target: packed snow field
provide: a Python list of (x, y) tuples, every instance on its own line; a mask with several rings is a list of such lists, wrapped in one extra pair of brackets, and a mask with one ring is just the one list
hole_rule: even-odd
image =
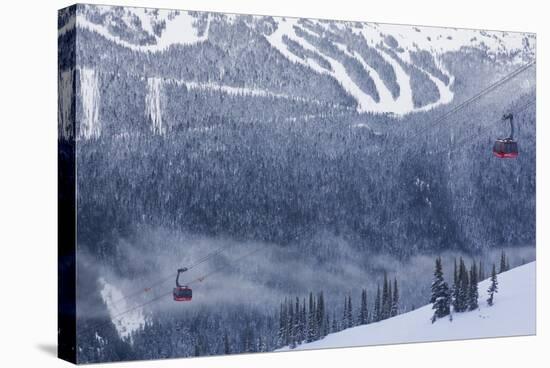
[[(453, 313), (452, 321), (448, 318), (440, 319), (432, 324), (431, 320), (433, 313), (431, 304), (410, 312), (379, 322), (352, 328), (336, 333), (330, 334), (321, 340), (300, 345), (294, 350), (304, 350), (326, 348), (374, 345), (417, 342), (439, 341), (463, 339), (484, 338), (500, 336), (510, 336), (531, 335), (536, 333), (536, 263), (532, 262), (498, 275), (499, 289), (492, 307), (487, 306), (487, 290), (489, 286), (490, 279), (479, 282), (480, 302), (478, 310), (461, 313)], [(279, 350), (290, 350), (286, 347)]]

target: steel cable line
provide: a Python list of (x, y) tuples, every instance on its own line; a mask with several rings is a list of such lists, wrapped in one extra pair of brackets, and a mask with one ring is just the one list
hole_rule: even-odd
[(482, 98), (484, 96), (513, 79), (536, 64), (536, 60), (528, 63), (522, 66), (508, 74), (499, 80), (486, 87), (474, 95), (440, 116), (436, 118), (426, 126), (415, 133), (411, 136), (405, 137), (408, 139), (412, 139), (427, 131), (429, 129), (442, 122), (450, 116), (463, 109), (470, 104), (471, 104)]
[[(484, 96), (513, 79), (528, 69), (536, 64), (536, 59), (522, 66), (508, 74), (499, 80), (493, 83), (480, 91), (473, 96), (469, 98), (442, 115), (435, 119), (425, 127), (416, 132), (411, 136), (405, 136), (406, 140), (411, 140), (424, 133), (429, 129), (444, 121), (445, 119), (463, 109), (470, 104), (475, 102)], [(470, 136), (468, 136), (458, 142), (454, 142), (455, 145), (463, 143)], [(395, 159), (392, 163), (392, 172), (395, 171)], [(405, 149), (406, 145), (402, 145), (401, 148)], [(437, 154), (443, 151), (443, 150), (436, 151)], [(489, 130), (487, 128), (481, 131)]]
[[(503, 85), (536, 64), (536, 60), (528, 63), (520, 67), (477, 93), (473, 96), (469, 98), (437, 118), (427, 126), (413, 135), (412, 138), (413, 138), (423, 133), (433, 126), (440, 123), (452, 115), (491, 92)], [(123, 297), (116, 301), (115, 304), (118, 304), (119, 302), (150, 291), (155, 287), (161, 285), (174, 277), (171, 275), (163, 278), (147, 287)], [(222, 247), (217, 250), (205, 256), (187, 268), (189, 270), (207, 261), (213, 257), (225, 251), (225, 247)], [(468, 136), (452, 144), (456, 145), (460, 144), (470, 137)], [(443, 151), (443, 150), (434, 152), (437, 154)], [(523, 111), (526, 106), (518, 111)], [(488, 130), (488, 128), (481, 130), (483, 131)], [(537, 100), (533, 100), (529, 105)], [(411, 137), (407, 137), (407, 139), (411, 139)]]
[[(487, 132), (495, 126), (493, 125), (489, 125), (484, 127), (474, 133), (467, 135), (449, 145), (449, 147), (443, 148), (439, 150), (426, 152), (432, 155), (436, 155), (451, 150), (455, 147), (452, 146), (459, 146), (463, 143), (475, 136), (479, 136), (471, 142), (476, 142), (485, 137), (478, 133)], [(518, 108), (510, 109), (514, 114), (518, 114), (522, 112), (532, 105), (536, 103), (536, 97), (532, 97), (530, 101), (522, 105)], [(497, 124), (501, 122), (501, 119), (497, 120), (491, 122)]]
[[(86, 333), (93, 330), (96, 330), (117, 320), (129, 313), (135, 311), (160, 300), (165, 297), (172, 294), (172, 291), (170, 290), (144, 302), (144, 303), (139, 304), (110, 317), (109, 321), (104, 322), (94, 326), (87, 328), (80, 333)], [(220, 272), (229, 267), (230, 264), (238, 262), (245, 258), (250, 256), (258, 252), (264, 248), (259, 247), (249, 252), (216, 269), (192, 280), (185, 284), (187, 285), (191, 285), (202, 282), (207, 278)]]
[[(536, 64), (535, 60), (510, 73), (498, 81), (490, 85), (465, 101), (456, 106), (436, 119), (426, 127), (412, 136), (414, 137), (425, 131), (431, 127), (439, 123), (485, 95), (493, 91), (497, 88), (506, 83), (532, 66)], [(111, 317), (109, 321), (93, 328), (95, 329), (120, 318), (124, 315), (138, 309), (153, 303), (172, 293), (172, 291), (170, 291), (131, 308)], [(188, 270), (201, 264), (224, 251), (226, 247), (222, 247), (199, 260), (188, 268)], [(225, 269), (228, 265), (224, 266), (198, 278), (192, 280), (186, 285), (190, 285), (195, 283), (204, 281), (208, 277)], [(174, 276), (170, 276), (160, 280), (152, 285), (150, 288), (145, 288), (145, 291), (150, 291), (152, 287), (162, 284)], [(261, 248), (259, 248), (232, 261), (237, 262), (261, 250)], [(526, 109), (527, 107), (536, 102), (535, 98), (515, 112), (520, 112)], [(128, 295), (122, 298), (117, 302), (145, 292), (141, 290), (139, 292)], [(461, 143), (471, 136), (467, 136), (458, 142)], [(490, 127), (483, 129), (487, 131)]]
[[(135, 291), (120, 298), (113, 302), (115, 305), (125, 300), (130, 299), (141, 294), (150, 292), (154, 288), (165, 283), (173, 278), (173, 274), (170, 274), (150, 284), (150, 285)], [(187, 271), (188, 271), (206, 262), (216, 256), (222, 253), (226, 250), (232, 247), (233, 245), (219, 247), (219, 248), (212, 252), (207, 254), (193, 263), (187, 267)]]
[[(158, 301), (167, 296), (172, 294), (172, 291), (168, 291), (157, 296), (143, 303), (137, 305), (115, 315), (110, 317), (110, 320), (98, 325), (86, 329), (83, 333), (100, 328), (119, 319), (126, 314), (142, 308)], [(229, 264), (238, 262), (245, 258), (262, 250), (263, 249), (259, 247), (233, 260), (229, 263), (206, 274), (190, 281), (185, 285), (192, 285), (203, 281), (207, 278), (222, 271), (227, 268)], [(200, 264), (211, 258), (214, 254), (218, 254), (225, 250), (225, 246), (197, 261), (193, 266)], [(513, 110), (517, 114), (522, 112), (530, 106), (537, 102), (535, 97), (518, 109)], [(453, 144), (459, 144), (474, 135), (475, 134), (468, 135)], [(485, 131), (493, 127), (491, 126), (487, 126), (481, 130)], [(436, 155), (441, 151), (448, 151), (448, 148), (435, 152)], [(476, 132), (476, 136), (480, 132)], [(430, 153), (434, 154), (434, 152)]]

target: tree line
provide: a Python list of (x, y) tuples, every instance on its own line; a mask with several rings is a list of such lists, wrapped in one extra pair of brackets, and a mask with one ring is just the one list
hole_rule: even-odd
[(288, 346), (292, 349), (301, 344), (320, 340), (330, 333), (338, 332), (348, 328), (378, 322), (400, 314), (400, 300), (398, 284), (395, 277), (392, 283), (385, 272), (382, 286), (378, 285), (375, 299), (370, 303), (367, 296), (367, 289), (362, 289), (357, 309), (354, 309), (351, 294), (345, 295), (342, 311), (338, 312), (336, 307), (330, 312), (325, 301), (325, 295), (322, 291), (316, 294), (310, 292), (308, 298), (286, 298), (280, 304), (277, 316), (279, 322), (278, 326), (277, 343), (278, 347)]
[[(466, 266), (462, 256), (457, 263), (455, 258), (453, 276), (453, 285), (449, 286), (444, 277), (441, 257), (437, 257), (435, 261), (434, 277), (431, 288), (431, 295), (430, 302), (434, 311), (432, 319), (432, 323), (441, 318), (449, 316), (452, 321), (452, 313), (458, 313), (476, 310), (479, 308), (479, 296), (478, 283), (486, 277), (483, 269), (483, 265), (480, 261), (478, 266), (474, 261), (469, 269)], [(487, 291), (489, 296), (486, 301), (489, 306), (494, 305), (494, 294), (498, 292), (497, 268), (493, 262), (490, 280), (490, 285)], [(504, 251), (501, 252), (499, 273), (508, 271), (510, 268), (509, 260)]]

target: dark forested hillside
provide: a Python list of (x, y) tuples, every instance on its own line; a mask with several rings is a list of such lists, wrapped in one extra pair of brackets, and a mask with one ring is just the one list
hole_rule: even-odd
[[(534, 67), (463, 107), (462, 103), (534, 58), (534, 35), (408, 26), (399, 31), (392, 25), (78, 5), (76, 23), (62, 14), (59, 24), (59, 54), (59, 79), (60, 93), (60, 147), (76, 145), (78, 226), (79, 361), (90, 362), (269, 351), (346, 328), (391, 317), (427, 302), (433, 255), (458, 256), (489, 264), (497, 252), (507, 248), (515, 265), (535, 256), (535, 112)], [(176, 270), (218, 251), (187, 278), (195, 287), (193, 303), (174, 303), (170, 298)], [(490, 152), (495, 139), (509, 134), (501, 115), (514, 112), (520, 154), (516, 160), (500, 160)], [(124, 310), (132, 311), (122, 319), (115, 317)]]

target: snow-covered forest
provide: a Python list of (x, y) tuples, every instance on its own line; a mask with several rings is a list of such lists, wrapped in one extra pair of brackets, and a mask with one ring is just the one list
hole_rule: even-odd
[[(74, 154), (77, 169), (78, 309), (78, 361), (83, 362), (160, 358), (267, 351), (328, 339), (327, 335), (359, 325), (376, 323), (419, 308), (430, 301), (434, 258), (441, 256), (443, 270), (452, 270), (454, 260), (465, 260), (469, 286), (490, 276), (490, 268), (504, 249), (512, 268), (535, 260), (535, 108), (525, 108), (535, 97), (534, 67), (435, 125), (437, 118), (535, 57), (535, 36), (531, 34), (146, 9), (80, 5), (59, 12), (59, 128), (60, 161)], [(521, 154), (514, 160), (499, 160), (490, 153), (494, 139), (508, 134), (501, 115), (514, 111)], [(220, 249), (220, 253), (186, 273), (186, 282), (196, 281), (192, 303), (175, 303), (169, 295), (178, 269)], [(451, 293), (453, 276), (446, 275)]]
[[(490, 307), (486, 301), (491, 283), (490, 278), (479, 283), (479, 307), (472, 311), (457, 313), (432, 323), (431, 319), (433, 312), (431, 304), (388, 320), (363, 326), (359, 326), (329, 335), (323, 339), (297, 346), (297, 350), (316, 349), (331, 347), (341, 347), (375, 345), (397, 343), (435, 341), (502, 336), (510, 336), (531, 335), (535, 333), (536, 328), (535, 278), (536, 264), (533, 262), (510, 270), (498, 275), (499, 285), (499, 291), (494, 297), (494, 304)], [(280, 350), (289, 350), (288, 345)]]

